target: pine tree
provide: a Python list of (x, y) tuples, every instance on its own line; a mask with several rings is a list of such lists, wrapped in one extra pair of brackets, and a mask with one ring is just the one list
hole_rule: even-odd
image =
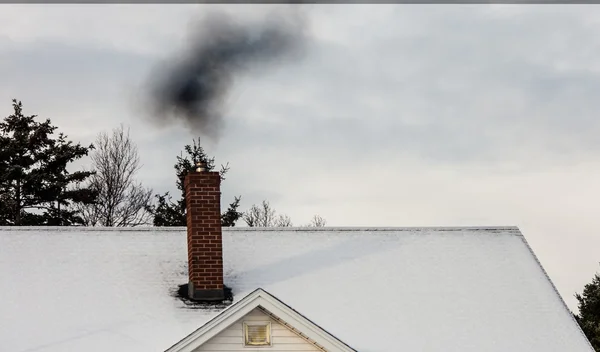
[(48, 118), (43, 122), (36, 122), (37, 115), (24, 116), (21, 102), (13, 98), (12, 102), (14, 113), (6, 117), (0, 125), (0, 225), (66, 225), (81, 224), (81, 219), (72, 208), (73, 203), (94, 201), (95, 193), (89, 189), (74, 187), (89, 178), (92, 173), (84, 171), (69, 172), (66, 168), (70, 163), (87, 155), (92, 146), (84, 147), (67, 140), (66, 136), (60, 132), (57, 139), (51, 137), (57, 129)]
[[(154, 216), (153, 226), (186, 226), (186, 206), (184, 180), (187, 173), (193, 170), (197, 162), (203, 162), (209, 171), (215, 170), (215, 157), (209, 158), (200, 143), (200, 137), (198, 141), (194, 140), (193, 144), (184, 146), (185, 156), (182, 152), (177, 158), (177, 162), (174, 166), (176, 173), (177, 181), (176, 185), (181, 194), (181, 198), (174, 202), (172, 197), (168, 192), (162, 195), (158, 194), (155, 196), (157, 200), (157, 204), (150, 208)], [(237, 211), (241, 197), (235, 197), (233, 202), (229, 206), (226, 212), (223, 213), (221, 219), (222, 226), (227, 227), (233, 227), (242, 214)], [(225, 175), (229, 170), (228, 164), (224, 166), (222, 164), (220, 172), (221, 180), (225, 180)]]
[(575, 316), (576, 319), (595, 350), (596, 351), (600, 352), (600, 274), (596, 274), (591, 283), (585, 285), (582, 295), (576, 294), (575, 296), (578, 301), (579, 314)]

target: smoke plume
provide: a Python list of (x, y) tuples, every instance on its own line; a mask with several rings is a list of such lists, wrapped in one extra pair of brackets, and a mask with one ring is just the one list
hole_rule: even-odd
[(262, 67), (267, 68), (284, 60), (297, 58), (305, 40), (305, 28), (303, 16), (298, 11), (271, 13), (267, 20), (252, 24), (241, 24), (225, 14), (212, 13), (197, 24), (188, 49), (178, 55), (177, 59), (171, 61), (153, 73), (150, 88), (150, 101), (153, 117), (160, 122), (182, 121), (195, 132), (216, 140), (222, 126), (224, 109), (227, 96), (237, 75), (250, 69)]

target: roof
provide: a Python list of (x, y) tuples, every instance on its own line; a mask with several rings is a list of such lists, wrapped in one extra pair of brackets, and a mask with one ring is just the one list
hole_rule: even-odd
[[(232, 288), (235, 302), (261, 287), (356, 350), (363, 352), (387, 352), (392, 350), (445, 351), (593, 351), (518, 229), (514, 227), (494, 228), (255, 229), (244, 228), (223, 230), (225, 284)], [(0, 228), (0, 276), (2, 280), (0, 312), (4, 326), (0, 330), (0, 346), (14, 352), (93, 351), (164, 351), (220, 313), (221, 309), (191, 309), (172, 295), (179, 285), (187, 282), (185, 228), (114, 229), (82, 228)]]

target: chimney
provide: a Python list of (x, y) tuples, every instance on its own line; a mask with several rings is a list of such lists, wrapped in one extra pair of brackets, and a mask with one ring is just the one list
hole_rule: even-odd
[(187, 234), (189, 277), (188, 294), (191, 299), (202, 301), (219, 301), (224, 299), (223, 272), (221, 220), (220, 211), (220, 174), (216, 172), (211, 172), (206, 169), (206, 165), (202, 163), (197, 163), (197, 169), (188, 173), (184, 181), (186, 199), (187, 221)]

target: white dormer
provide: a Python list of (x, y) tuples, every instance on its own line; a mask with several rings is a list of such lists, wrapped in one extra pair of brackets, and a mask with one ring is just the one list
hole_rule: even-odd
[(201, 327), (170, 348), (165, 352), (193, 352), (234, 351), (269, 351), (292, 350), (311, 352), (356, 352), (356, 351), (296, 311), (262, 289), (257, 289)]

